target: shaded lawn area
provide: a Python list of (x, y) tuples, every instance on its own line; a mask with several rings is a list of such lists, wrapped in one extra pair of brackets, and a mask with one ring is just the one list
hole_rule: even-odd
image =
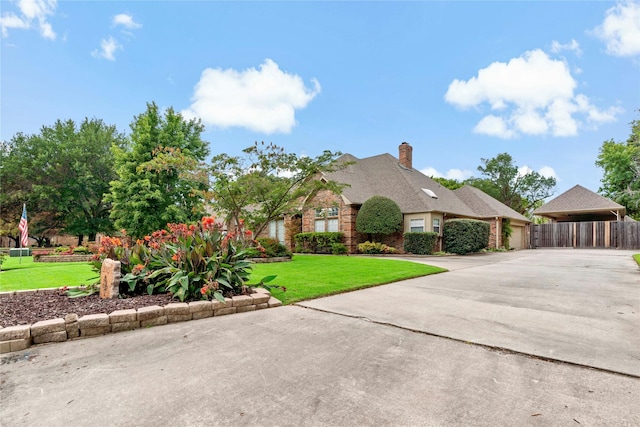
[(250, 283), (257, 283), (261, 278), (271, 275), (277, 275), (276, 279), (269, 283), (287, 287), (286, 293), (276, 289), (271, 290), (272, 295), (280, 300), (285, 304), (289, 304), (304, 300), (330, 295), (427, 275), (447, 271), (441, 268), (407, 261), (347, 256), (295, 255), (291, 262), (263, 264), (254, 264)]
[(20, 257), (6, 257), (2, 265), (2, 271), (0, 274), (0, 292), (9, 291), (30, 289), (53, 288), (78, 286), (94, 282), (99, 278), (99, 274), (93, 271), (90, 264), (86, 262), (42, 263), (34, 263), (32, 256), (23, 256), (20, 263)]

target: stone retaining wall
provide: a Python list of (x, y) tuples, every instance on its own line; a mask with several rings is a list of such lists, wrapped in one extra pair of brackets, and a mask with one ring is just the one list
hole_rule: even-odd
[(34, 262), (86, 262), (91, 261), (93, 255), (34, 255)]
[(253, 294), (225, 298), (225, 302), (217, 301), (198, 301), (187, 303), (178, 302), (169, 304), (163, 307), (159, 306), (150, 306), (137, 309), (118, 310), (108, 314), (93, 314), (80, 317), (76, 314), (68, 314), (64, 319), (60, 318), (42, 321), (29, 325), (12, 326), (4, 328), (0, 327), (0, 353), (5, 353), (24, 350), (34, 344), (65, 341), (71, 339), (88, 337), (166, 324), (258, 310), (281, 306), (281, 302), (264, 289), (258, 287)]

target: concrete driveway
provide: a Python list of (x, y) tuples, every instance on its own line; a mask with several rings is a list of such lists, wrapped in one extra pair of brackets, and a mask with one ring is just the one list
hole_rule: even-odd
[[(297, 426), (530, 426), (640, 426), (640, 379), (610, 371), (638, 372), (638, 270), (622, 252), (570, 251), (525, 251), (517, 253), (431, 259), (426, 262), (447, 266), (452, 272), (305, 303), (310, 308), (292, 306), (187, 322), (38, 347), (0, 357), (0, 426), (199, 426), (220, 425)], [(554, 349), (553, 358), (572, 358), (571, 363), (559, 363), (475, 344), (471, 341), (524, 352), (528, 347), (549, 357), (549, 349)], [(584, 359), (605, 368), (595, 369), (574, 365)], [(561, 280), (566, 269), (575, 270), (570, 281)], [(445, 332), (455, 339), (433, 336)], [(572, 340), (580, 350), (570, 352)], [(602, 349), (604, 341), (615, 347)], [(607, 352), (625, 355), (606, 357)], [(578, 329), (579, 318), (587, 322)], [(609, 328), (594, 334), (594, 328)]]
[(636, 376), (640, 377), (640, 270), (632, 258), (633, 251), (604, 250), (537, 250), (450, 257), (422, 258), (418, 261), (450, 269), (447, 273), (420, 278), (346, 294), (304, 302), (299, 305), (328, 312), (368, 319), (372, 321), (459, 340)]

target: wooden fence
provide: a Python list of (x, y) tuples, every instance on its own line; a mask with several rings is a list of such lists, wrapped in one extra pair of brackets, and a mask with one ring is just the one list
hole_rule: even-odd
[(560, 247), (577, 248), (606, 248), (629, 249), (640, 249), (640, 222), (606, 221), (595, 221), (591, 222), (569, 222), (542, 224), (533, 225), (531, 244), (532, 248), (543, 248), (547, 247), (556, 248)]

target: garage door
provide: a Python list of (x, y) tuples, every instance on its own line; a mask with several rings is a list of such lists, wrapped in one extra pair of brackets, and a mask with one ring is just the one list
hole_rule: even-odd
[(509, 240), (510, 248), (517, 249), (524, 249), (524, 227), (520, 226), (512, 226), (512, 234)]

